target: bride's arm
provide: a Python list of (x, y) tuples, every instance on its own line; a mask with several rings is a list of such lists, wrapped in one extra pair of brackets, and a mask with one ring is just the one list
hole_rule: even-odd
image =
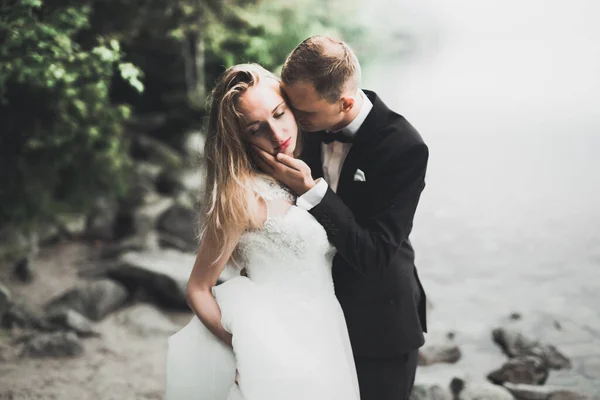
[(227, 344), (231, 346), (232, 340), (232, 335), (223, 328), (221, 324), (221, 311), (212, 293), (212, 289), (216, 284), (219, 277), (237, 244), (244, 229), (239, 228), (238, 231), (232, 233), (234, 240), (231, 241), (230, 245), (219, 258), (219, 247), (214, 237), (204, 237), (201, 242), (193, 268), (189, 279), (186, 292), (188, 303), (194, 312), (210, 331)]

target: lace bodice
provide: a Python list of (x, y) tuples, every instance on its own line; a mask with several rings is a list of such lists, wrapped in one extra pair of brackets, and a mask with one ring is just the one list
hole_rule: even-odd
[[(269, 210), (267, 218), (261, 229), (246, 231), (242, 236), (235, 251), (235, 259), (238, 266), (246, 268), (248, 276), (254, 283), (292, 291), (298, 289), (305, 292), (311, 288), (332, 293), (333, 289), (331, 274), (332, 261), (335, 250), (328, 242), (325, 230), (310, 213), (295, 206), (295, 196), (286, 188), (268, 178), (256, 177), (253, 182), (254, 191), (266, 201)], [(277, 201), (281, 205), (282, 200), (290, 206), (285, 212), (275, 216), (271, 211), (272, 207)]]

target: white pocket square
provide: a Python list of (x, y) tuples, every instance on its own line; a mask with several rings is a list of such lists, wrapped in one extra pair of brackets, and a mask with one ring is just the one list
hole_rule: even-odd
[(365, 181), (367, 180), (363, 171), (359, 169), (358, 168), (354, 175), (354, 181), (366, 182)]

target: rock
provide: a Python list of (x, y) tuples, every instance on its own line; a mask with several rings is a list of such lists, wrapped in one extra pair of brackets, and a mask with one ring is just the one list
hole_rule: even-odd
[[(14, 347), (16, 346), (11, 346), (7, 344), (3, 343), (2, 332), (0, 332), (0, 362), (8, 362), (15, 358), (15, 354)], [(3, 399), (2, 394), (0, 391), (0, 400)]]
[(427, 344), (419, 350), (419, 366), (426, 366), (438, 363), (456, 363), (461, 357), (461, 352), (458, 346), (454, 344), (449, 343), (445, 344), (439, 344), (429, 345)]
[(52, 327), (39, 313), (32, 310), (23, 304), (17, 303), (11, 303), (5, 312), (1, 322), (2, 322), (2, 327), (8, 329), (18, 328), (25, 329), (36, 329), (44, 331), (52, 331)]
[(10, 292), (1, 282), (0, 284), (0, 323), (2, 322), (3, 318), (3, 317), (10, 307), (11, 303), (11, 297)]
[(135, 251), (147, 252), (150, 251), (158, 251), (160, 248), (160, 237), (158, 231), (154, 230), (151, 230), (142, 235), (132, 236), (120, 242), (121, 250), (125, 249), (129, 249)]
[(182, 182), (180, 177), (181, 171), (170, 169), (166, 169), (158, 176), (156, 180), (156, 184), (155, 188), (159, 194), (171, 196), (176, 196), (184, 190), (186, 189)]
[(468, 382), (459, 378), (453, 378), (450, 384), (453, 396), (453, 400), (513, 400), (514, 398), (508, 390), (504, 388), (484, 381), (480, 382)]
[(163, 113), (155, 113), (137, 114), (128, 118), (124, 123), (125, 126), (130, 133), (143, 133), (158, 129), (164, 126), (167, 121), (167, 115)]
[(96, 201), (92, 211), (87, 217), (84, 235), (88, 240), (93, 240), (110, 241), (114, 239), (117, 229), (117, 217), (119, 209), (119, 205), (114, 199), (104, 198), (98, 198)]
[(17, 399), (16, 395), (13, 390), (9, 390), (11, 389), (4, 391), (0, 392), (0, 399), (3, 400), (13, 400)]
[(170, 248), (185, 252), (191, 252), (197, 249), (198, 245), (193, 245), (183, 240), (178, 237), (172, 235), (165, 232), (159, 232), (159, 248)]
[(542, 359), (534, 356), (521, 356), (509, 360), (500, 368), (488, 374), (487, 379), (494, 383), (500, 385), (506, 382), (514, 383), (535, 384), (539, 385), (545, 383), (549, 375), (548, 367)]
[(34, 323), (32, 322), (33, 320), (29, 313), (18, 305), (14, 304), (8, 304), (6, 309), (1, 320), (2, 324), (2, 328), (9, 329), (13, 329), (14, 327), (25, 328), (33, 327)]
[(571, 360), (558, 351), (554, 346), (538, 342), (527, 338), (519, 332), (512, 331), (502, 328), (493, 329), (492, 335), (494, 342), (498, 344), (506, 355), (510, 357), (517, 357), (529, 355), (537, 357), (543, 360), (549, 368), (556, 369), (571, 368)]
[(25, 339), (23, 344), (23, 348), (21, 352), (22, 357), (44, 358), (45, 357), (75, 357), (83, 354), (84, 349), (78, 337), (72, 332), (58, 332), (56, 333), (51, 333), (37, 334)]
[[(156, 192), (156, 179), (162, 168), (148, 163), (141, 163), (142, 165), (136, 167), (135, 177), (125, 198), (122, 199), (120, 203), (120, 213), (119, 218), (127, 222), (120, 228), (126, 228), (133, 223), (127, 220), (127, 216), (132, 219), (131, 215), (136, 208), (155, 201), (160, 196)], [(155, 177), (153, 168), (158, 168)]]
[(132, 143), (132, 149), (139, 157), (145, 160), (162, 165), (166, 168), (181, 168), (183, 165), (183, 158), (175, 149), (157, 139), (141, 134), (136, 134)]
[(139, 335), (144, 337), (157, 335), (160, 336), (169, 336), (181, 329), (154, 307), (148, 304), (138, 304), (119, 313), (116, 317), (117, 321), (126, 326)]
[(59, 227), (59, 231), (60, 231), (66, 236), (70, 238), (83, 236), (86, 232), (87, 218), (84, 214), (61, 214), (56, 216), (56, 223)]
[(133, 214), (133, 231), (135, 236), (144, 236), (157, 228), (159, 218), (168, 210), (173, 206), (174, 202), (173, 198), (162, 197), (151, 203), (136, 209)]
[(203, 191), (205, 181), (203, 177), (202, 171), (199, 166), (196, 168), (183, 170), (180, 176), (181, 182), (187, 192), (191, 192), (197, 196)]
[(14, 274), (21, 282), (26, 283), (31, 283), (35, 276), (33, 265), (31, 261), (31, 256), (27, 256), (16, 262), (14, 269)]
[(161, 215), (158, 220), (158, 229), (160, 233), (164, 233), (179, 240), (187, 246), (184, 250), (193, 251), (198, 245), (198, 240), (197, 236), (198, 228), (198, 213), (193, 210), (177, 204), (174, 204)]
[(453, 378), (450, 383), (449, 386), (451, 394), (452, 392), (453, 397), (458, 397), (465, 387), (465, 383), (464, 380), (457, 378)]
[(133, 236), (113, 243), (107, 243), (101, 247), (98, 254), (98, 258), (104, 262), (108, 262), (111, 260), (117, 259), (122, 254), (132, 251), (144, 251), (144, 246), (143, 242), (139, 240), (141, 238)]
[(198, 131), (192, 131), (187, 134), (184, 143), (184, 150), (186, 154), (190, 159), (195, 160), (199, 159), (204, 155), (205, 136), (202, 132)]
[(28, 239), (28, 235), (26, 235), (20, 230), (12, 226), (6, 225), (0, 227), (0, 258), (5, 259), (19, 259), (26, 256), (30, 252), (31, 246), (30, 240)]
[(562, 326), (559, 321), (555, 320), (553, 321), (553, 325), (555, 329), (560, 331), (562, 330)]
[(137, 178), (141, 178), (153, 183), (154, 185), (161, 174), (163, 170), (163, 167), (157, 164), (152, 163), (148, 162), (139, 161), (135, 163), (135, 171)]
[(154, 192), (147, 193), (142, 206), (130, 208), (129, 206), (125, 206), (119, 211), (117, 228), (118, 238), (122, 241), (121, 246), (132, 246), (144, 250), (154, 250), (159, 248), (159, 235), (156, 230), (159, 217), (175, 203), (175, 199), (160, 196)]
[(504, 384), (504, 387), (510, 391), (517, 400), (583, 400), (587, 398), (585, 395), (562, 388), (551, 386), (541, 386), (522, 384), (514, 384), (509, 382)]
[(511, 313), (509, 317), (512, 320), (519, 320), (523, 317), (522, 316), (520, 313), (516, 312), (512, 313)]
[(122, 306), (126, 301), (128, 297), (127, 289), (121, 284), (109, 279), (101, 279), (80, 284), (48, 302), (45, 307), (46, 311), (50, 314), (58, 312), (62, 309), (71, 309), (94, 321), (98, 321), (102, 319), (107, 315)]
[(161, 165), (149, 162), (136, 162), (135, 167), (135, 183), (128, 195), (128, 199), (126, 203), (133, 207), (136, 207), (147, 203), (148, 200), (151, 200), (152, 196), (157, 194), (157, 183), (161, 174), (163, 174), (164, 169)]
[(100, 333), (95, 330), (93, 324), (89, 319), (72, 309), (61, 308), (54, 311), (47, 316), (48, 322), (62, 329), (74, 331), (78, 336), (83, 338), (88, 337), (95, 337), (100, 336)]
[(434, 384), (415, 384), (409, 398), (411, 400), (452, 400), (451, 394), (445, 389), (438, 385)]
[(200, 218), (201, 214), (200, 211), (201, 209), (200, 204), (201, 194), (194, 192), (183, 192), (176, 197), (176, 203), (180, 206), (192, 210), (196, 213), (196, 217), (197, 225), (199, 226), (202, 219)]
[(167, 250), (144, 252), (131, 252), (123, 254), (115, 265), (109, 272), (109, 276), (122, 283), (132, 291), (142, 289), (148, 293), (160, 303), (166, 306), (179, 308), (188, 310), (186, 295), (186, 287), (195, 259), (195, 255), (168, 249)]

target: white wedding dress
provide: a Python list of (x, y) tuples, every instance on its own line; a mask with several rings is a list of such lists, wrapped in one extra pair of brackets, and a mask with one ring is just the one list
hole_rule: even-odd
[[(291, 194), (272, 181), (257, 177), (254, 181), (256, 192), (268, 203), (269, 213), (263, 229), (243, 233), (234, 255), (238, 266), (246, 268), (248, 277), (237, 276), (213, 288), (213, 293), (221, 309), (223, 327), (233, 335), (233, 351), (213, 335), (197, 317), (170, 338), (167, 360), (166, 400), (359, 400), (359, 392), (354, 361), (344, 317), (334, 292), (331, 270), (334, 251), (327, 239), (326, 232), (311, 214), (293, 205), (295, 200)], [(274, 210), (283, 204), (285, 210), (276, 215)], [(234, 383), (236, 367), (239, 373), (238, 385)]]

